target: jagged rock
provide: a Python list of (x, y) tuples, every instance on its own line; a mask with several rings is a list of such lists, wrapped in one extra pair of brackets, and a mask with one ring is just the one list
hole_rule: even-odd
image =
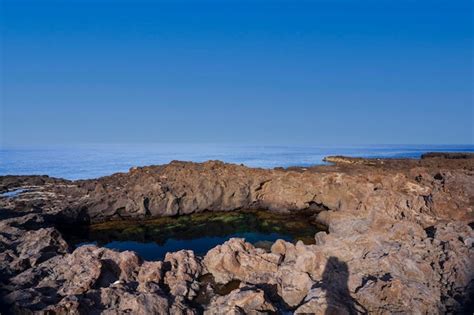
[(38, 230), (28, 231), (18, 239), (16, 249), (20, 260), (27, 260), (29, 265), (33, 267), (42, 262), (59, 254), (66, 254), (69, 250), (69, 246), (59, 233), (55, 228), (42, 228)]
[(53, 228), (39, 228), (43, 225), (45, 225), (45, 221), (40, 215), (28, 213), (24, 215), (19, 215), (15, 212), (2, 209), (1, 213), (7, 218), (0, 221), (0, 278), (10, 275), (16, 274), (52, 257), (68, 252), (69, 248), (68, 244), (64, 241), (58, 231)]
[[(337, 293), (331, 293), (324, 290), (320, 288), (316, 288), (311, 290), (303, 303), (295, 310), (294, 314), (303, 314), (326, 315), (349, 315), (354, 314), (356, 309), (351, 307), (351, 302), (345, 301), (342, 300)], [(363, 310), (359, 310), (360, 313), (364, 313)]]
[(75, 296), (67, 296), (59, 301), (58, 303), (51, 305), (48, 306), (44, 309), (45, 313), (60, 314), (76, 315), (80, 315), (81, 313), (81, 303), (80, 299)]
[(103, 288), (100, 291), (100, 303), (105, 307), (101, 314), (122, 314), (126, 313), (133, 314), (167, 314), (170, 307), (168, 299), (163, 295), (158, 294), (157, 292), (149, 293), (136, 292), (125, 287), (121, 286), (111, 286), (113, 287)]
[[(174, 162), (167, 165), (135, 168), (128, 173), (109, 176), (94, 180), (72, 181), (36, 176), (0, 176), (0, 191), (26, 187), (29, 191), (14, 198), (0, 198), (0, 305), (9, 313), (51, 312), (72, 314), (133, 313), (194, 314), (205, 308), (207, 312), (255, 313), (275, 311), (318, 314), (363, 312), (376, 313), (472, 313), (474, 285), (474, 202), (474, 159), (434, 155), (421, 160), (401, 160), (333, 159), (336, 165), (272, 170), (254, 169), (214, 161), (203, 163)], [(244, 208), (254, 208), (278, 211), (310, 210), (329, 230), (315, 235), (315, 245), (276, 241), (268, 252), (236, 238), (212, 249), (201, 259), (189, 251), (169, 253), (163, 262), (144, 262), (133, 252), (120, 253), (95, 246), (84, 246), (72, 252), (55, 227), (66, 223), (80, 224), (130, 218), (139, 219), (215, 210), (237, 210)], [(244, 286), (231, 292), (219, 293), (215, 286), (202, 284), (201, 275), (210, 272), (218, 283), (241, 281)], [(213, 300), (206, 308), (196, 297), (200, 290), (207, 290)]]
[(327, 235), (328, 235), (327, 232), (321, 231), (322, 232), (317, 232), (315, 235), (315, 241), (316, 245), (324, 245), (326, 241)]
[(242, 239), (236, 238), (231, 238), (230, 240), (221, 245), (219, 245), (209, 251), (203, 259), (203, 263), (207, 271), (213, 275), (216, 282), (221, 283), (226, 283), (233, 279), (237, 279), (249, 283), (257, 284), (258, 283), (275, 284), (276, 279), (275, 277), (281, 257), (279, 254), (267, 253), (264, 249), (256, 248)]
[(127, 282), (136, 280), (139, 270), (141, 264), (141, 260), (135, 252), (125, 251), (119, 253), (115, 251), (101, 248), (97, 250), (93, 255), (96, 255), (100, 260), (102, 264), (102, 272), (100, 281), (106, 283), (110, 283), (118, 280)]
[(242, 288), (234, 290), (228, 295), (219, 297), (213, 299), (203, 314), (208, 315), (247, 314), (272, 313), (278, 310), (266, 298), (263, 290), (252, 287), (242, 287)]
[(169, 314), (172, 315), (176, 314), (177, 315), (193, 315), (202, 314), (202, 312), (200, 312), (193, 308), (187, 303), (185, 302), (183, 297), (179, 296), (175, 298), (174, 297), (174, 301), (169, 310)]
[(165, 272), (164, 283), (169, 286), (170, 292), (173, 296), (181, 296), (191, 300), (196, 296), (199, 289), (199, 284), (196, 279), (200, 276), (202, 271), (201, 264), (192, 251), (188, 250), (183, 250), (173, 253), (167, 253), (164, 260), (165, 264), (169, 264), (169, 270)]
[(28, 270), (16, 276), (11, 279), (12, 292), (5, 297), (5, 303), (27, 308), (31, 304), (40, 310), (49, 303), (57, 303), (64, 297), (84, 294), (96, 287), (105, 287), (117, 281), (124, 280), (130, 280), (134, 278), (134, 270), (138, 269), (139, 259), (134, 253), (128, 252), (119, 253), (106, 249), (89, 246), (84, 246), (79, 248), (72, 253), (64, 256), (57, 256)]
[(277, 275), (278, 282), (279, 294), (288, 306), (293, 307), (299, 305), (301, 301), (305, 298), (313, 283), (310, 277), (307, 273), (295, 270), (294, 266), (290, 265), (286, 265), (279, 268)]
[(154, 291), (161, 282), (162, 284), (163, 276), (163, 264), (160, 260), (156, 262), (144, 262), (140, 267), (139, 272), (137, 278), (139, 285), (138, 289), (141, 291), (146, 292)]

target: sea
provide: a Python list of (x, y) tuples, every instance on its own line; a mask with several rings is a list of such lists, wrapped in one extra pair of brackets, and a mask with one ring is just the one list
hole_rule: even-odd
[(131, 167), (140, 166), (165, 164), (175, 160), (201, 162), (209, 160), (219, 160), (230, 163), (242, 164), (251, 167), (268, 168), (298, 166), (307, 166), (324, 164), (323, 157), (330, 155), (342, 155), (356, 157), (381, 158), (418, 158), (425, 152), (474, 152), (474, 145), (382, 145), (360, 146), (282, 146), (248, 145), (196, 144), (93, 144), (95, 145), (29, 146), (0, 147), (0, 175), (46, 175), (74, 180), (94, 178), (120, 172), (127, 172)]

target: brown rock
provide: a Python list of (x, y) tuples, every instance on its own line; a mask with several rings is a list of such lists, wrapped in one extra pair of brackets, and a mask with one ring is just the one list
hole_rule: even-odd
[(152, 294), (131, 291), (124, 287), (117, 286), (117, 287), (102, 288), (100, 292), (100, 299), (101, 303), (106, 308), (100, 313), (105, 314), (138, 314), (142, 315), (151, 314), (167, 314), (170, 307), (168, 299), (164, 296), (157, 293), (156, 292)]
[(139, 282), (139, 290), (147, 291), (149, 289), (148, 284), (153, 283), (157, 285), (162, 284), (163, 276), (163, 263), (160, 261), (156, 262), (144, 262), (140, 267), (137, 279)]
[[(331, 297), (331, 293), (326, 292), (320, 288), (314, 288), (309, 294), (302, 305), (295, 310), (294, 314), (304, 314), (327, 315), (349, 315), (355, 313), (353, 309), (345, 303), (339, 299), (337, 294), (338, 293), (334, 294), (334, 298)], [(363, 313), (362, 309), (360, 313)]]
[(279, 294), (285, 302), (287, 304), (291, 307), (294, 307), (300, 304), (301, 301), (305, 298), (309, 291), (312, 286), (313, 282), (308, 274), (304, 272), (298, 271), (292, 265), (286, 265), (279, 268), (277, 276), (278, 284)]
[(275, 312), (277, 309), (265, 297), (264, 291), (251, 287), (245, 287), (232, 291), (229, 295), (218, 297), (212, 300), (210, 304), (203, 314), (210, 315), (245, 314), (254, 314)]
[(168, 271), (166, 271), (164, 280), (165, 284), (169, 286), (170, 292), (173, 296), (181, 296), (191, 300), (196, 296), (199, 289), (199, 284), (196, 279), (200, 276), (202, 271), (201, 264), (192, 251), (188, 250), (182, 250), (174, 253), (167, 253), (164, 260), (165, 266), (168, 265)]
[(256, 248), (242, 239), (232, 238), (228, 241), (210, 250), (203, 259), (203, 263), (207, 271), (213, 275), (217, 283), (226, 283), (233, 279), (237, 279), (245, 282), (254, 284), (258, 283), (275, 284), (275, 276), (278, 269), (278, 265), (282, 256), (271, 253), (267, 253), (262, 249)]
[[(116, 174), (95, 180), (71, 181), (34, 176), (0, 176), (0, 191), (26, 187), (29, 191), (14, 198), (0, 198), (0, 296), (8, 311), (20, 313), (50, 311), (76, 313), (139, 313), (156, 312), (184, 314), (197, 312), (192, 306), (200, 286), (200, 274), (210, 272), (220, 284), (238, 280), (256, 286), (213, 299), (211, 311), (228, 302), (233, 306), (227, 310), (236, 312), (246, 309), (252, 312), (272, 310), (265, 299), (265, 294), (281, 307), (297, 308), (297, 312), (340, 313), (362, 310), (371, 313), (469, 313), (469, 296), (473, 292), (474, 248), (474, 234), (471, 226), (474, 221), (474, 159), (435, 155), (421, 160), (333, 159), (336, 165), (273, 170), (253, 169), (214, 161), (203, 163), (174, 162), (168, 165), (136, 168), (125, 174)], [(75, 224), (132, 218), (137, 219), (215, 210), (235, 210), (243, 208), (256, 208), (284, 212), (302, 210), (314, 211), (319, 221), (327, 225), (329, 233), (320, 232), (315, 237), (316, 245), (292, 244), (281, 240), (274, 243), (269, 253), (239, 239), (233, 239), (209, 251), (203, 260), (186, 251), (169, 254), (164, 262), (142, 262), (133, 252), (120, 253), (91, 246), (78, 249), (70, 254), (66, 244), (53, 225), (67, 223)]]

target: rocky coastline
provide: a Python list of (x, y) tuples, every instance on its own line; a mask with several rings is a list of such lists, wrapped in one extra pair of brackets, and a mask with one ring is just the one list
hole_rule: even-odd
[[(15, 197), (0, 196), (0, 304), (2, 314), (123, 314), (256, 314), (261, 313), (294, 314), (419, 314), (472, 313), (474, 288), (474, 154), (425, 154), (421, 159), (370, 159), (339, 157), (325, 158), (333, 164), (312, 167), (265, 170), (213, 161), (203, 163), (175, 162), (165, 165), (133, 168), (129, 171), (91, 180), (72, 181), (44, 176), (0, 176), (0, 194), (22, 189)], [(253, 209), (281, 212), (311, 211), (329, 231), (315, 234), (315, 244), (291, 243), (280, 240), (273, 244), (270, 251), (255, 247), (241, 239), (234, 238), (200, 256), (189, 250), (168, 253), (163, 261), (145, 261), (132, 251), (119, 252), (91, 245), (73, 249), (57, 228), (120, 220), (141, 220), (211, 211), (237, 211), (242, 209)]]

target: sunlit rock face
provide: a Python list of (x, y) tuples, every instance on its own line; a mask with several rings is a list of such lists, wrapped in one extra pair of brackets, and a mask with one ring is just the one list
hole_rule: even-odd
[[(85, 314), (97, 313), (170, 314), (238, 314), (263, 312), (333, 314), (353, 314), (359, 312), (379, 314), (402, 313), (419, 314), (471, 312), (474, 282), (474, 160), (470, 156), (451, 159), (449, 155), (434, 155), (421, 160), (368, 160), (337, 157), (335, 165), (303, 169), (275, 170), (253, 169), (219, 162), (193, 163), (174, 162), (168, 165), (136, 168), (125, 174), (117, 174), (95, 180), (73, 181), (32, 176), (0, 178), (0, 192), (26, 189), (17, 194), (0, 197), (0, 290), (2, 313), (47, 312)], [(232, 238), (202, 254), (187, 250), (168, 253), (159, 261), (148, 261), (131, 251), (120, 252), (92, 245), (74, 248), (68, 239), (66, 223), (76, 225), (103, 222), (120, 225), (126, 221), (214, 211), (237, 211), (241, 209), (260, 209), (269, 214), (280, 212), (294, 214), (301, 210), (327, 227), (327, 231), (315, 231), (312, 242), (277, 240), (266, 249), (257, 247), (241, 238)]]

